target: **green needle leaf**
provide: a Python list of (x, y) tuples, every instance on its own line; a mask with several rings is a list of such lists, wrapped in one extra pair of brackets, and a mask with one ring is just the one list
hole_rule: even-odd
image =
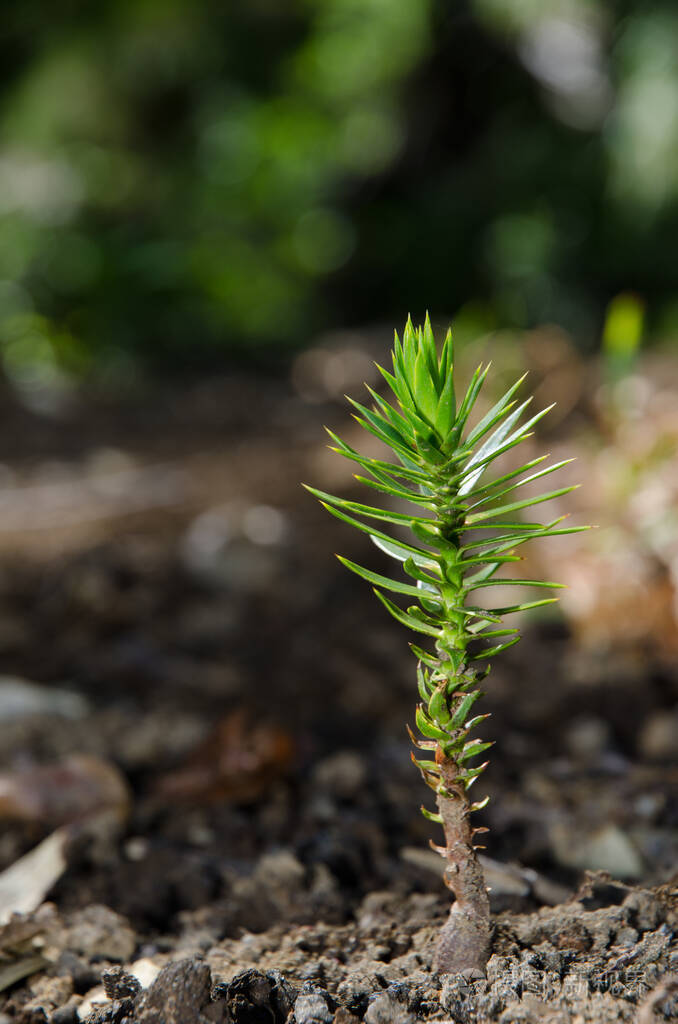
[(349, 399), (350, 403), (359, 411), (360, 416), (354, 416), (359, 424), (372, 433), (395, 451), (399, 450), (408, 453), (410, 449), (407, 436), (403, 436), (388, 420), (378, 414), (371, 411), (353, 399)]
[[(482, 498), (473, 504), (472, 508), (490, 501), (496, 500), (506, 494), (511, 492), (515, 489), (551, 473), (574, 461), (573, 459), (568, 459), (552, 465), (538, 472), (530, 475), (521, 480), (517, 481), (507, 488), (487, 494)], [(481, 487), (474, 494), (482, 493), (485, 490), (494, 489), (498, 483), (519, 475), (533, 465), (535, 465), (544, 460), (548, 456), (544, 456), (534, 460), (525, 466), (504, 477), (494, 481), (485, 488)]]
[(458, 758), (459, 763), (464, 763), (488, 749), (494, 745), (494, 741), (481, 742), (479, 741), (474, 741), (464, 746)]
[(430, 719), (444, 727), (451, 717), (447, 702), (446, 694), (438, 688), (430, 696), (428, 703), (428, 712)]
[(355, 573), (374, 585), (387, 589), (393, 592), (404, 594), (418, 599), (421, 595), (421, 589), (403, 582), (394, 580), (373, 572), (357, 564), (342, 556), (337, 555), (338, 560), (345, 566)]
[(428, 738), (439, 740), (448, 740), (448, 733), (434, 724), (425, 713), (422, 706), (420, 705), (416, 708), (415, 719), (417, 727), (422, 734)]
[(426, 356), (422, 349), (417, 354), (415, 365), (414, 388), (418, 408), (426, 420), (434, 427), (438, 403), (438, 396), (430, 372)]
[(439, 434), (444, 437), (448, 436), (454, 424), (455, 414), (455, 400), (454, 379), (452, 374), (449, 374), (446, 380), (439, 399), (435, 413), (435, 427)]
[(408, 380), (413, 381), (416, 358), (418, 349), (416, 333), (413, 326), (411, 317), (408, 317), (403, 336), (403, 349), (404, 365)]
[(412, 492), (404, 488), (385, 482), (379, 482), (379, 477), (375, 480), (370, 480), (360, 475), (356, 474), (355, 479), (369, 487), (387, 495), (411, 502), (434, 512), (434, 507), (431, 503), (430, 499), (426, 496)]
[(386, 597), (379, 590), (375, 589), (374, 592), (390, 613), (395, 619), (412, 630), (438, 638), (441, 630), (405, 612)]
[[(412, 652), (419, 660), (421, 662), (434, 671), (440, 666), (437, 658), (429, 652), (410, 642), (410, 648)], [(428, 693), (427, 695), (425, 699), (428, 699)]]
[(481, 365), (477, 368), (461, 404), (450, 439), (456, 445), (459, 441), (469, 415), (486, 378), (489, 368), (489, 364), (484, 369)]
[(367, 390), (385, 417), (390, 420), (393, 426), (405, 440), (411, 439), (413, 435), (413, 431), (409, 422), (401, 415), (375, 391), (368, 385), (366, 385)]
[[(406, 573), (416, 580), (425, 585), (425, 588), (434, 587), (439, 590), (442, 581), (437, 563), (429, 562), (426, 567), (430, 570), (426, 573), (412, 558), (408, 557), (404, 561), (403, 568)], [(435, 575), (429, 575), (432, 571)]]
[(439, 363), (440, 373), (440, 378), (443, 382), (450, 376), (454, 375), (454, 347), (452, 331), (448, 328), (444, 342)]
[(409, 479), (417, 483), (427, 483), (431, 477), (425, 472), (416, 468), (405, 468), (397, 464), (361, 455), (328, 427), (325, 427), (326, 433), (336, 442), (338, 453), (370, 466), (374, 466), (379, 469), (405, 479)]
[(333, 505), (337, 508), (382, 521), (411, 527), (413, 522), (425, 523), (429, 521), (415, 516), (394, 512), (390, 510), (366, 505), (334, 496), (314, 488), (307, 486), (307, 490), (322, 502)]
[[(404, 563), (411, 561), (418, 567), (435, 573), (439, 572), (439, 566), (429, 553), (405, 544), (397, 542), (380, 534), (370, 533), (373, 543), (383, 552)], [(406, 565), (404, 570), (408, 571)]]
[(450, 724), (450, 728), (455, 729), (460, 727), (464, 724), (467, 714), (473, 705), (482, 695), (480, 691), (475, 691), (466, 695), (462, 700), (453, 715)]
[(492, 459), (501, 449), (512, 428), (533, 399), (529, 398), (509, 414), (500, 426), (490, 436), (469, 460), (464, 469), (465, 474), (474, 467), (478, 468), (466, 478), (459, 488), (459, 495), (466, 494), (480, 476), (486, 462)]
[(442, 825), (443, 823), (442, 817), (438, 813), (434, 813), (430, 811), (422, 805), (420, 808), (422, 815), (428, 820), (436, 824)]
[(442, 388), (439, 372), (439, 365), (435, 340), (428, 311), (427, 311), (423, 328), (421, 330), (421, 347), (425, 354), (430, 376), (436, 392), (438, 394)]
[(477, 653), (470, 656), (474, 660), (480, 660), (490, 658), (514, 645), (522, 638), (518, 636), (505, 643)]
[(508, 410), (510, 400), (526, 378), (527, 374), (524, 374), (504, 395), (489, 411), (469, 434), (466, 440), (466, 444), (470, 446), (482, 437)]
[(423, 701), (428, 702), (430, 695), (429, 680), (428, 675), (420, 663), (417, 667), (417, 677), (419, 693)]
[(469, 586), (464, 585), (464, 589), (470, 591), (490, 586), (509, 586), (513, 585), (526, 586), (549, 588), (565, 588), (564, 584), (553, 582), (528, 580), (524, 579), (503, 578), (499, 579), (482, 580)]
[(469, 527), (478, 522), (495, 517), (504, 515), (524, 508), (528, 508), (571, 492), (577, 489), (578, 485), (572, 485), (567, 487), (533, 497), (520, 501), (489, 509), (466, 517), (466, 523)]
[[(378, 539), (384, 542), (392, 542), (392, 538), (378, 530), (374, 526), (370, 526), (336, 508), (329, 503), (321, 501), (322, 506), (335, 517), (353, 526), (360, 531), (365, 533), (374, 540)], [(399, 546), (401, 546), (409, 552), (414, 557), (421, 554), (420, 549), (411, 546), (404, 542), (400, 542)], [(306, 485), (303, 485), (307, 490), (311, 490)]]
[(510, 606), (494, 609), (492, 611), (496, 617), (496, 621), (500, 621), (503, 616), (527, 610), (531, 610), (536, 608), (558, 603), (558, 598), (549, 598), (545, 599), (532, 601)]

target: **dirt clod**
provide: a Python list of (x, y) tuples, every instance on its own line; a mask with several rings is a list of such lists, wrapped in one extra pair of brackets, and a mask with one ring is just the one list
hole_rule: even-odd
[(123, 962), (130, 961), (136, 945), (136, 938), (133, 930), (125, 919), (107, 906), (93, 904), (70, 914), (66, 926), (68, 934), (65, 939), (66, 948), (81, 955), (90, 960), (101, 959)]
[(254, 969), (249, 969), (237, 974), (230, 982), (218, 984), (214, 990), (214, 997), (225, 999), (226, 1010), (230, 1020), (236, 1024), (283, 1024), (293, 1007), (297, 992), (277, 970), (264, 973)]
[(107, 970), (102, 973), (102, 983), (106, 996), (110, 999), (115, 999), (134, 998), (141, 990), (141, 985), (139, 980), (121, 967), (117, 966)]
[(333, 1016), (330, 1006), (331, 999), (325, 991), (316, 989), (309, 983), (305, 983), (294, 1004), (294, 1021), (298, 1024), (331, 1024)]
[(371, 1000), (364, 1017), (366, 1024), (414, 1024), (415, 1018), (408, 1008), (409, 996), (407, 985), (392, 985), (384, 992), (377, 995)]

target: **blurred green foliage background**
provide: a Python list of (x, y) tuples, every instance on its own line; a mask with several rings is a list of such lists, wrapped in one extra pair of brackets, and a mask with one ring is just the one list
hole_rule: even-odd
[(611, 346), (635, 344), (644, 306), (650, 335), (678, 336), (678, 7), (674, 0), (110, 0), (23, 0), (3, 8), (1, 52), (0, 235), (0, 342), (4, 372), (19, 382), (50, 375), (119, 372), (136, 363), (158, 372), (289, 352), (329, 327), (377, 322), (401, 323), (408, 311), (455, 317), (463, 331), (554, 322), (591, 348), (605, 335), (605, 310), (620, 293), (606, 337)]

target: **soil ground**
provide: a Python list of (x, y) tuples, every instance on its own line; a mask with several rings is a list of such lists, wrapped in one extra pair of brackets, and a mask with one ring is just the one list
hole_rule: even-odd
[[(23, 911), (0, 927), (0, 1023), (219, 1022), (374, 1023), (421, 1020), (594, 1022), (678, 1020), (678, 750), (675, 639), (625, 631), (606, 605), (592, 608), (595, 630), (566, 615), (536, 617), (487, 681), (485, 738), (497, 740), (481, 789), (492, 798), (476, 823), (489, 826), (486, 870), (494, 913), (493, 954), (486, 977), (436, 977), (431, 964), (435, 933), (448, 908), (439, 859), (427, 847), (437, 830), (417, 812), (428, 792), (411, 764), (405, 725), (414, 716), (413, 660), (400, 626), (389, 621), (368, 588), (334, 562), (333, 550), (380, 568), (374, 551), (323, 512), (298, 486), (305, 479), (329, 490), (350, 488), (350, 470), (323, 449), (322, 421), (351, 434), (344, 408), (316, 383), (333, 351), (298, 364), (291, 383), (242, 377), (200, 383), (124, 402), (80, 400), (52, 421), (6, 401), (0, 438), (0, 744), (0, 905)], [(650, 552), (650, 592), (636, 607), (641, 619), (653, 597), (653, 623), (665, 621), (666, 576)], [(559, 431), (577, 435), (585, 475), (595, 427), (575, 409)], [(8, 874), (36, 846), (44, 855), (20, 876)], [(352, 349), (340, 366), (363, 364)]]

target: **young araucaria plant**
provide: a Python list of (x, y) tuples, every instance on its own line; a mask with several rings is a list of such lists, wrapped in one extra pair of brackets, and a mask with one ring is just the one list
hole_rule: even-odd
[[(414, 646), (420, 702), (416, 710), (415, 722), (423, 739), (410, 734), (414, 744), (429, 753), (429, 759), (412, 758), (436, 796), (438, 814), (422, 809), (426, 817), (443, 826), (445, 845), (433, 847), (446, 859), (445, 879), (455, 898), (437, 945), (437, 969), (443, 973), (485, 968), (490, 951), (490, 917), (488, 896), (476, 851), (476, 834), (487, 830), (473, 827), (469, 815), (487, 804), (487, 799), (471, 803), (468, 791), (488, 764), (475, 762), (491, 745), (472, 734), (488, 716), (475, 711), (491, 659), (518, 641), (519, 631), (503, 617), (553, 602), (555, 597), (498, 607), (479, 607), (473, 599), (477, 592), (498, 584), (551, 588), (559, 584), (497, 576), (503, 565), (521, 560), (514, 550), (528, 540), (570, 533), (587, 527), (561, 528), (561, 518), (549, 523), (525, 522), (514, 514), (570, 492), (571, 486), (521, 499), (512, 493), (566, 465), (565, 461), (535, 470), (548, 456), (540, 456), (489, 480), (487, 472), (498, 458), (531, 436), (531, 428), (548, 412), (548, 408), (519, 423), (531, 399), (518, 404), (514, 398), (523, 377), (472, 427), (468, 424), (489, 367), (478, 367), (461, 401), (456, 404), (451, 333), (447, 334), (439, 356), (428, 316), (424, 327), (415, 329), (408, 320), (402, 342), (395, 336), (392, 373), (378, 367), (397, 400), (392, 404), (368, 387), (374, 406), (369, 409), (351, 399), (357, 422), (392, 450), (397, 462), (362, 455), (330, 431), (337, 452), (356, 463), (369, 475), (355, 477), (363, 484), (417, 507), (411, 511), (399, 511), (339, 498), (309, 487), (331, 514), (368, 534), (377, 547), (400, 563), (405, 577), (388, 578), (341, 557), (342, 563), (374, 586), (376, 595), (398, 622), (429, 638), (430, 648)], [(405, 609), (386, 596), (385, 591), (410, 599)], [(395, 538), (381, 526), (399, 530)]]

